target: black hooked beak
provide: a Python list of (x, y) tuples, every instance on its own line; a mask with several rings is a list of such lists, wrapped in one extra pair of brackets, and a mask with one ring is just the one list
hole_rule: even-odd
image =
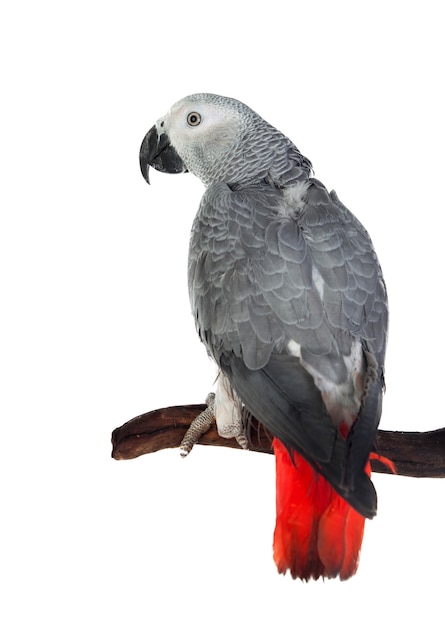
[(159, 171), (170, 173), (176, 173), (187, 172), (186, 167), (176, 151), (171, 145), (168, 137), (166, 133), (158, 133), (157, 127), (153, 126), (147, 133), (142, 142), (140, 150), (140, 166), (143, 177), (149, 184), (149, 168), (150, 166)]

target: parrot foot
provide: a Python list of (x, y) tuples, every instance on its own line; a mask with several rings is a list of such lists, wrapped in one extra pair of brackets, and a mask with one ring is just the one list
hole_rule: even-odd
[(179, 448), (181, 457), (185, 458), (191, 451), (195, 443), (197, 443), (202, 434), (208, 431), (215, 420), (214, 410), (215, 394), (213, 393), (209, 393), (206, 399), (207, 408), (198, 415), (192, 422), (183, 438)]
[(247, 436), (245, 432), (244, 432), (239, 435), (235, 437), (236, 440), (242, 449), (247, 450), (249, 449), (249, 445)]
[(229, 424), (223, 423), (222, 425), (218, 422), (218, 418), (216, 418), (218, 433), (221, 437), (228, 438), (235, 438), (235, 439), (242, 449), (249, 449), (249, 442), (246, 430), (243, 423), (241, 415), (237, 416), (236, 417), (235, 421)]

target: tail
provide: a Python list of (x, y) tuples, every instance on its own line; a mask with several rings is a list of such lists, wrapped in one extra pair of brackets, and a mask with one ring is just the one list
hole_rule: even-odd
[[(357, 570), (364, 529), (365, 518), (349, 505), (313, 467), (301, 456), (294, 451), (292, 460), (287, 448), (275, 437), (273, 444), (276, 460), (276, 494), (277, 516), (274, 538), (274, 557), (279, 573), (285, 574), (288, 569), (293, 577), (307, 580), (321, 577), (347, 579), (354, 575)], [(369, 463), (366, 470), (370, 474)]]

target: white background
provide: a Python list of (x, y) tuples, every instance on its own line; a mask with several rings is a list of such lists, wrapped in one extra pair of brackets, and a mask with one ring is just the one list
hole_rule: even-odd
[(174, 449), (122, 463), (111, 460), (110, 431), (135, 415), (164, 406), (202, 402), (213, 383), (215, 371), (197, 337), (189, 310), (186, 282), (186, 260), (189, 231), (203, 188), (191, 175), (169, 176), (153, 172), (151, 188), (140, 177), (138, 149), (145, 132), (175, 101), (190, 93), (208, 91), (239, 98), (288, 135), (313, 163), (316, 174), (366, 225), (377, 249), (390, 293), (391, 317), (383, 429), (426, 430), (445, 426), (443, 407), (443, 179), (444, 157), (443, 23), (441, 2), (223, 2), (40, 2), (5, 3), (0, 22), (1, 65), (1, 350), (2, 602), (3, 624), (272, 624), (443, 623), (444, 481), (375, 475), (380, 504), (378, 518), (367, 524), (359, 573), (349, 582), (330, 581), (305, 584), (277, 575), (271, 553), (274, 518), (274, 461), (267, 455), (198, 447), (185, 462)]

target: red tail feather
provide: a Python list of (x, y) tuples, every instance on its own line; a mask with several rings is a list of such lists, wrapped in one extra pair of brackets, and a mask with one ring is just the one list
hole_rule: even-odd
[(274, 448), (276, 459), (276, 488), (277, 518), (274, 536), (274, 559), (279, 572), (284, 574), (288, 569), (293, 578), (309, 579), (323, 577), (332, 578), (338, 576), (343, 580), (352, 576), (357, 570), (364, 529), (365, 518), (358, 513), (342, 498), (336, 492), (324, 478), (319, 474), (299, 455), (294, 452), (293, 463), (285, 446), (279, 440), (274, 439)]

